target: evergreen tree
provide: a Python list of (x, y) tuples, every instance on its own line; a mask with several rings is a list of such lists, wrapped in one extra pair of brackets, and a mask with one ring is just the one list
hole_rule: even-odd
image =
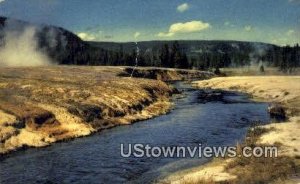
[(266, 72), (265, 71), (263, 63), (260, 67), (260, 72), (262, 73)]
[(162, 67), (172, 67), (170, 62), (171, 58), (170, 57), (169, 48), (168, 44), (164, 44), (161, 50), (161, 56), (160, 54), (161, 63)]

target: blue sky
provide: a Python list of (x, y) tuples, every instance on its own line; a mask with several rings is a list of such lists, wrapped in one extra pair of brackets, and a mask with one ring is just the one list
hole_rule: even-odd
[(186, 0), (188, 1), (180, 0), (0, 0), (0, 15), (16, 18), (37, 23), (45, 23), (60, 26), (68, 29), (76, 33), (85, 40), (106, 41), (164, 40), (183, 39), (212, 40), (216, 39), (223, 40), (235, 40), (256, 41), (272, 43), (281, 45), (288, 44), (300, 43), (300, 0)]

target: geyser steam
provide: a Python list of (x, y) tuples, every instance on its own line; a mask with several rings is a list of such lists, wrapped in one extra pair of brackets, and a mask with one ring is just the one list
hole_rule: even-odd
[(26, 25), (16, 21), (12, 20), (6, 20), (5, 25), (0, 34), (0, 41), (1, 39), (0, 48), (0, 66), (7, 66), (11, 67), (16, 66), (40, 66), (49, 65), (52, 63), (50, 58), (48, 57), (46, 53), (42, 52), (38, 47), (37, 31), (37, 27), (30, 25)]

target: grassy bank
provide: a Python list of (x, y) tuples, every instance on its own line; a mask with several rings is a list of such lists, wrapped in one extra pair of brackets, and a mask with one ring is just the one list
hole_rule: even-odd
[(46, 146), (54, 142), (66, 140), (73, 138), (90, 135), (95, 132), (121, 125), (127, 125), (137, 121), (148, 119), (168, 112), (172, 106), (170, 99), (171, 95), (176, 91), (163, 81), (180, 80), (194, 78), (207, 78), (212, 76), (212, 74), (205, 72), (186, 70), (147, 68), (137, 68), (134, 73), (134, 78), (129, 78), (132, 68), (128, 67), (98, 67), (76, 66), (50, 66), (48, 67), (0, 68), (0, 154), (4, 154), (25, 147), (41, 147)]
[(54, 142), (82, 136), (88, 135), (94, 132), (120, 125), (125, 125), (136, 121), (150, 118), (158, 115), (167, 113), (171, 106), (169, 98), (172, 93), (172, 89), (168, 85), (161, 81), (123, 77), (117, 76), (125, 70), (117, 67), (82, 67), (58, 66), (56, 67), (3, 68), (0, 68), (0, 153), (6, 153), (24, 147), (37, 147), (46, 146)]
[(279, 158), (251, 158), (239, 157), (231, 159), (216, 159), (212, 162), (198, 168), (194, 168), (186, 171), (182, 171), (171, 176), (164, 180), (165, 183), (272, 183), (299, 183), (299, 168), (300, 164), (299, 160), (300, 156), (300, 140), (298, 136), (300, 135), (300, 76), (256, 76), (248, 77), (226, 77), (216, 78), (204, 81), (194, 82), (195, 86), (202, 88), (206, 88), (219, 89), (233, 91), (238, 91), (251, 94), (255, 100), (283, 104), (289, 118), (286, 122), (275, 124), (270, 124), (265, 126), (252, 129), (248, 134), (244, 142), (237, 146), (259, 146), (274, 145), (279, 147)]

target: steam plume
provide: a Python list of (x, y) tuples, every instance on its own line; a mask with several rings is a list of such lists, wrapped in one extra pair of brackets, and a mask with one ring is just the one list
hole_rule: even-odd
[(12, 67), (17, 66), (38, 66), (49, 65), (52, 63), (50, 58), (47, 55), (47, 54), (39, 50), (37, 34), (38, 28), (32, 25), (26, 25), (23, 23), (18, 21), (7, 19), (4, 26), (0, 32), (0, 66), (8, 66)]

